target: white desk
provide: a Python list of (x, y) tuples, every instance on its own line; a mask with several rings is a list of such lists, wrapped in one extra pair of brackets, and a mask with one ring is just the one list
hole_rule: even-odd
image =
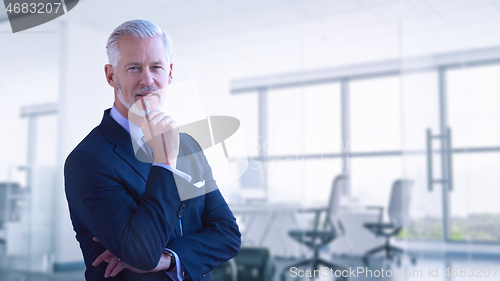
[[(249, 243), (258, 246), (262, 246), (271, 230), (276, 231), (275, 226), (277, 219), (282, 219), (284, 218), (291, 219), (293, 224), (296, 226), (295, 219), (293, 215), (296, 211), (300, 209), (297, 205), (291, 204), (239, 204), (229, 206), (236, 217), (241, 217), (240, 231), (242, 233), (243, 239), (248, 239)], [(254, 234), (250, 237), (248, 236)]]
[[(288, 232), (293, 229), (298, 229), (299, 225), (297, 219), (302, 214), (296, 212), (307, 209), (297, 204), (259, 204), (237, 204), (229, 206), (237, 218), (242, 236), (242, 245), (247, 246), (268, 247), (273, 255), (288, 256), (297, 256), (303, 254), (305, 248), (288, 236)], [(330, 244), (328, 252), (340, 254), (358, 255), (362, 255), (368, 250), (374, 247), (381, 245), (385, 242), (382, 238), (377, 238), (368, 230), (363, 227), (363, 224), (367, 222), (376, 222), (378, 218), (378, 213), (360, 208), (352, 208), (342, 207), (338, 217), (342, 222), (345, 231), (345, 235), (339, 237)]]

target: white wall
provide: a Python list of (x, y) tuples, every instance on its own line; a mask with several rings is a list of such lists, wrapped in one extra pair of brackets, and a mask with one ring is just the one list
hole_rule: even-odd
[(63, 174), (63, 165), (67, 156), (80, 141), (96, 126), (100, 123), (104, 110), (112, 106), (113, 100), (113, 89), (106, 83), (104, 72), (104, 66), (107, 62), (105, 51), (106, 34), (80, 26), (72, 24), (63, 24), (61, 28), (62, 47), (60, 67), (60, 90), (59, 95), (60, 111), (58, 164), (59, 176), (55, 195), (57, 199), (56, 223), (54, 232), (55, 248), (55, 263), (67, 263), (82, 260), (82, 256), (71, 223), (64, 191)]

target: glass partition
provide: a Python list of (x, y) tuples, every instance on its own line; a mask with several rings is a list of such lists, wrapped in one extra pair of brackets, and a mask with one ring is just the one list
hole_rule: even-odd
[(496, 64), (471, 67), (464, 67), (448, 70), (446, 80), (448, 101), (449, 125), (452, 129), (453, 151), (453, 189), (450, 193), (450, 240), (457, 241), (500, 241), (500, 226), (496, 222), (500, 221), (500, 177), (498, 173), (500, 166), (500, 66)]

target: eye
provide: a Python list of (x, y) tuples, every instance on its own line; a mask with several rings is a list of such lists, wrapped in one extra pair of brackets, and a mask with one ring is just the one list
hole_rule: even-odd
[(139, 68), (135, 66), (132, 67), (131, 67), (127, 70), (136, 70)]
[(154, 66), (155, 69), (163, 69), (163, 67), (159, 65)]

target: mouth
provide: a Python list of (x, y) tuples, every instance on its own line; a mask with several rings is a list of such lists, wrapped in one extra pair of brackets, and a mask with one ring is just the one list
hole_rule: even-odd
[(134, 98), (135, 97), (139, 97), (140, 98), (154, 95), (158, 95), (157, 94), (155, 91), (146, 91), (144, 92), (143, 92), (135, 94)]

